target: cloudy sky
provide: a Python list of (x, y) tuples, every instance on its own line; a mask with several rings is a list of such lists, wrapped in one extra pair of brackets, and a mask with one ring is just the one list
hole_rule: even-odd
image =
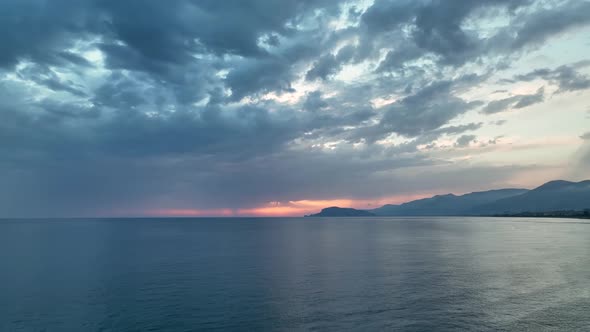
[(503, 187), (533, 187), (551, 179), (590, 179), (590, 0), (222, 0), (50, 0), (2, 0), (0, 8), (0, 217), (74, 216), (211, 215), (301, 215), (332, 205), (366, 208), (442, 193), (459, 193)]

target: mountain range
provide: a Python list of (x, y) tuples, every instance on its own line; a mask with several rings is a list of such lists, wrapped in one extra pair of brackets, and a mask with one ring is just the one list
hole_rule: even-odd
[(388, 204), (372, 210), (360, 210), (348, 208), (331, 207), (324, 209), (319, 213), (309, 216), (318, 217), (366, 216), (464, 216), (514, 214), (528, 212), (541, 212), (574, 210), (578, 211), (590, 209), (590, 180), (575, 182), (556, 180), (544, 184), (532, 190), (512, 188), (477, 192), (461, 195), (448, 194), (444, 195), (438, 195), (428, 198), (416, 200), (397, 205)]

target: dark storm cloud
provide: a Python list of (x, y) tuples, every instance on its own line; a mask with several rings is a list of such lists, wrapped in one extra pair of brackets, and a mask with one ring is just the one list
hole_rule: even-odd
[[(327, 199), (345, 193), (351, 197), (373, 197), (403, 192), (395, 184), (404, 183), (406, 190), (429, 190), (438, 185), (449, 185), (462, 176), (455, 174), (442, 181), (431, 174), (413, 186), (403, 175), (391, 175), (412, 167), (443, 167), (451, 162), (433, 159), (420, 149), (444, 135), (464, 143), (484, 123), (453, 123), (463, 115), (483, 104), (460, 95), (487, 80), (502, 59), (545, 42), (551, 36), (587, 23), (588, 2), (561, 2), (541, 7), (528, 0), (444, 1), (377, 0), (365, 12), (355, 7), (342, 11), (349, 2), (328, 0), (202, 0), (198, 1), (114, 0), (8, 0), (0, 2), (0, 211), (6, 215), (52, 216), (102, 213), (153, 206), (196, 207), (248, 207), (272, 200)], [(590, 80), (579, 72), (580, 65), (538, 70), (515, 80), (543, 79), (558, 85), (563, 92), (590, 88)], [(488, 103), (486, 109), (522, 108), (543, 101), (542, 89), (535, 94)], [(511, 24), (486, 37), (469, 23), (489, 17), (503, 14)], [(349, 65), (367, 65), (363, 81), (343, 82), (335, 79)], [(518, 169), (485, 169), (472, 172), (489, 176), (489, 180), (507, 178)], [(478, 74), (465, 75), (462, 65), (483, 63), (487, 64)], [(375, 142), (394, 135), (408, 141), (383, 147)], [(293, 93), (302, 97), (283, 103), (268, 97)], [(333, 23), (344, 18), (348, 27), (334, 31)], [(375, 98), (397, 100), (385, 106), (376, 106)], [(300, 92), (302, 83), (313, 88)]]
[[(155, 74), (172, 84), (175, 90), (181, 90), (185, 85), (194, 86), (208, 79), (199, 73), (210, 71), (212, 66), (230, 70), (225, 83), (232, 91), (232, 100), (238, 100), (251, 93), (274, 91), (290, 91), (290, 85), (293, 75), (289, 70), (293, 61), (287, 57), (270, 54), (259, 45), (259, 39), (265, 36), (290, 35), (296, 31), (287, 27), (286, 23), (297, 23), (298, 17), (307, 11), (324, 8), (328, 14), (334, 11), (335, 5), (327, 2), (296, 1), (292, 0), (280, 2), (264, 0), (246, 2), (238, 1), (176, 1), (172, 4), (156, 1), (99, 1), (99, 6), (106, 14), (109, 20), (106, 27), (110, 41), (101, 45), (101, 49), (107, 54), (109, 66), (116, 68), (142, 70)], [(228, 68), (226, 63), (220, 62), (216, 64), (201, 60), (200, 66), (195, 57), (200, 54), (206, 57), (236, 55), (249, 58), (235, 63), (233, 67)], [(186, 77), (187, 73), (186, 68), (190, 62), (194, 81)], [(291, 56), (302, 50), (288, 49), (284, 51)], [(143, 12), (137, 19), (128, 19), (138, 12)], [(187, 102), (198, 100), (198, 97), (187, 97)], [(189, 91), (183, 93), (184, 97), (192, 95)]]
[[(103, 39), (99, 45), (106, 56), (109, 67), (120, 69), (141, 70), (160, 75), (167, 80), (179, 81), (176, 67), (193, 63), (195, 54), (211, 54), (218, 55), (233, 54), (246, 57), (264, 57), (268, 53), (258, 45), (259, 38), (268, 35), (292, 35), (295, 31), (286, 24), (296, 24), (305, 12), (322, 9), (326, 15), (338, 13), (338, 3), (330, 1), (304, 1), (290, 0), (278, 2), (269, 0), (244, 1), (175, 1), (171, 3), (156, 1), (126, 1), (96, 0), (79, 1), (57, 0), (49, 4), (40, 0), (8, 1), (2, 3), (3, 14), (7, 19), (1, 21), (0, 29), (3, 41), (3, 48), (0, 57), (0, 66), (13, 66), (22, 58), (41, 63), (56, 63), (56, 58), (79, 65), (84, 60), (62, 50), (75, 45), (78, 40), (91, 40), (99, 35)], [(276, 64), (271, 62), (268, 71), (275, 69)]]
[(90, 13), (83, 7), (89, 2), (85, 1), (76, 2), (65, 0), (52, 1), (51, 4), (37, 0), (7, 0), (0, 4), (2, 19), (0, 19), (0, 34), (2, 42), (0, 46), (0, 67), (12, 67), (22, 58), (42, 63), (55, 63), (59, 56), (66, 54), (62, 59), (73, 59), (62, 51), (72, 46), (76, 37), (81, 32), (87, 31), (88, 23), (93, 20)]

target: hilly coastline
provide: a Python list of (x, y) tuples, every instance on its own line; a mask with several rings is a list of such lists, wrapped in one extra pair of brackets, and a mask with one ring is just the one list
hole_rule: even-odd
[(352, 208), (329, 207), (324, 209), (319, 213), (307, 216), (305, 217), (359, 217), (376, 216), (376, 214), (365, 210), (360, 210)]
[(310, 215), (311, 217), (392, 216), (481, 216), (506, 215), (555, 213), (565, 215), (558, 211), (584, 211), (590, 208), (590, 180), (575, 182), (556, 180), (544, 184), (532, 190), (516, 188), (494, 190), (477, 192), (461, 195), (448, 194), (444, 195), (438, 195), (428, 198), (416, 200), (397, 205), (388, 204), (372, 210), (361, 210), (349, 208), (332, 207), (324, 209), (319, 213)]

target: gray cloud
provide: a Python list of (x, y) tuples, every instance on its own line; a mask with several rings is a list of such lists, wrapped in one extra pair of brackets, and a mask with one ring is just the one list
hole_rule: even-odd
[(414, 137), (429, 131), (437, 129), (441, 127), (457, 116), (480, 105), (478, 101), (472, 102), (468, 102), (451, 94), (452, 82), (440, 82), (431, 85), (412, 95), (388, 107), (384, 115), (379, 124), (379, 129), (383, 134), (394, 133), (409, 137)]
[(308, 94), (303, 105), (304, 110), (315, 111), (326, 108), (330, 105), (322, 98), (322, 95), (320, 91), (315, 91)]
[[(403, 38), (406, 42), (399, 44), (394, 50), (389, 51), (385, 59), (380, 66), (381, 70), (394, 70), (402, 68), (406, 62), (426, 57), (433, 55), (443, 65), (459, 66), (491, 53), (505, 52), (499, 43), (492, 44), (488, 42), (498, 37), (484, 38), (475, 31), (465, 28), (464, 23), (468, 18), (484, 9), (492, 13), (504, 10), (512, 14), (517, 10), (533, 2), (528, 0), (498, 0), (476, 1), (463, 0), (449, 2), (433, 1), (378, 1), (363, 14), (363, 22), (367, 28), (369, 38), (403, 28), (410, 30), (410, 35)], [(555, 31), (547, 31), (543, 36), (547, 36)], [(500, 32), (503, 37), (506, 33)]]
[(474, 135), (461, 135), (456, 141), (455, 146), (460, 147), (464, 147), (469, 146), (470, 143), (476, 141), (476, 136)]
[(434, 131), (435, 134), (439, 134), (454, 135), (463, 133), (467, 131), (471, 131), (476, 130), (482, 127), (483, 123), (468, 123), (470, 124), (456, 126), (452, 126), (440, 128), (438, 130)]
[[(12, 67), (21, 59), (29, 59), (35, 62), (55, 64), (74, 62), (80, 62), (79, 57), (73, 57), (62, 51), (73, 45), (80, 31), (84, 32), (91, 28), (93, 19), (84, 7), (88, 2), (73, 3), (65, 0), (57, 0), (50, 6), (44, 6), (42, 1), (32, 0), (21, 1), (17, 0), (8, 0), (2, 2), (1, 6), (4, 19), (0, 23), (0, 35), (3, 42), (0, 51), (0, 67)], [(34, 30), (30, 27), (39, 27)]]
[(577, 69), (590, 65), (590, 63), (586, 61), (570, 65), (561, 66), (555, 69), (546, 69), (548, 68), (537, 69), (529, 73), (515, 76), (514, 80), (519, 81), (531, 81), (537, 79), (543, 79), (556, 84), (559, 88), (557, 92), (560, 93), (570, 91), (575, 91), (589, 89), (590, 87), (590, 79), (585, 75), (579, 73)]
[(489, 103), (483, 108), (482, 112), (488, 114), (498, 113), (505, 111), (509, 109), (519, 109), (527, 107), (544, 101), (544, 87), (540, 87), (536, 93), (527, 95), (518, 95), (498, 100), (493, 101)]
[[(203, 208), (250, 207), (273, 200), (328, 199), (336, 196), (377, 197), (419, 190), (465, 190), (484, 180), (498, 184), (524, 169), (518, 166), (502, 168), (473, 168), (429, 155), (424, 148), (445, 135), (464, 147), (476, 138), (473, 132), (490, 124), (461, 117), (483, 105), (480, 100), (469, 100), (463, 93), (487, 81), (507, 57), (516, 57), (561, 32), (586, 24), (587, 3), (567, 1), (540, 7), (534, 0), (439, 1), (377, 0), (365, 12), (355, 7), (343, 12), (345, 1), (319, 0), (142, 1), (88, 0), (77, 1), (7, 0), (1, 2), (0, 53), (0, 211), (6, 216), (89, 215), (153, 207)], [(590, 80), (580, 72), (584, 62), (554, 69), (539, 69), (514, 80), (544, 79), (559, 86), (561, 92), (589, 89)], [(485, 113), (525, 107), (544, 101), (543, 89), (535, 94), (516, 96), (486, 104)], [(471, 23), (501, 15), (509, 25), (486, 33)], [(335, 80), (348, 64), (365, 71), (359, 80)], [(376, 144), (389, 136), (402, 141), (394, 144)], [(413, 183), (408, 180), (419, 168), (422, 178)], [(439, 169), (449, 178), (438, 179)], [(384, 106), (378, 100), (396, 100)]]
[[(499, 57), (508, 57), (515, 53), (539, 46), (552, 37), (576, 27), (590, 24), (590, 20), (586, 14), (590, 9), (590, 3), (583, 1), (567, 1), (540, 8), (535, 6), (535, 1), (531, 0), (441, 1), (384, 1), (378, 1), (363, 14), (363, 22), (367, 32), (364, 50), (366, 56), (378, 51), (390, 49), (379, 67), (379, 71), (396, 71), (403, 70), (408, 62), (421, 59), (434, 59), (444, 66), (461, 66), (467, 63), (485, 59), (489, 61)], [(491, 35), (483, 36), (476, 30), (468, 28), (465, 23), (469, 19), (502, 14), (511, 19), (510, 24), (496, 31)], [(395, 34), (403, 27), (409, 34)]]
[(512, 43), (512, 47), (518, 49), (530, 45), (539, 45), (546, 41), (548, 37), (565, 31), (573, 27), (590, 23), (590, 18), (587, 14), (590, 10), (590, 2), (584, 1), (565, 1), (562, 5), (555, 8), (549, 8), (542, 9), (531, 14), (530, 13), (524, 14), (519, 17), (520, 25), (515, 31)]
[(489, 123), (494, 125), (498, 126), (501, 126), (507, 123), (507, 120), (496, 120), (498, 121), (493, 121)]
[(327, 54), (319, 58), (319, 60), (314, 63), (312, 68), (307, 72), (305, 77), (307, 81), (312, 81), (316, 79), (320, 79), (325, 80), (329, 77), (338, 73), (341, 69), (343, 64), (351, 60), (354, 55), (356, 48), (351, 45), (347, 45), (340, 49), (336, 55), (331, 54)]
[(253, 93), (277, 91), (280, 92), (290, 92), (294, 91), (291, 85), (294, 76), (290, 71), (289, 63), (274, 59), (269, 59), (265, 61), (253, 61), (241, 63), (241, 66), (231, 71), (227, 77), (226, 81), (227, 85), (231, 88), (233, 101), (238, 101), (244, 97)]

